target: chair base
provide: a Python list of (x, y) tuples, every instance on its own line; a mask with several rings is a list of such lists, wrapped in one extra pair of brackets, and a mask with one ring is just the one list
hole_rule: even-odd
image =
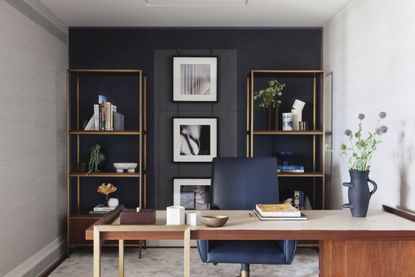
[(250, 275), (250, 265), (248, 264), (241, 264), (241, 268), (240, 277), (249, 277)]
[(249, 277), (250, 275), (250, 274), (249, 270), (241, 270), (240, 277)]

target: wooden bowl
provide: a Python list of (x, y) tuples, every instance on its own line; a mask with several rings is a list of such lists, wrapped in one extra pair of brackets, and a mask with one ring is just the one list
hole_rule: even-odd
[(202, 216), (202, 223), (209, 227), (221, 227), (225, 225), (229, 218), (228, 216), (222, 215), (214, 215), (212, 216)]

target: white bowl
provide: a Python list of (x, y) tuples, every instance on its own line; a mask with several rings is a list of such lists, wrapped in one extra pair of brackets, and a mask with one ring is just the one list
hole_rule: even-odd
[(116, 172), (121, 173), (125, 172), (123, 171), (126, 170), (130, 173), (134, 173), (136, 168), (137, 168), (137, 163), (113, 163), (113, 165), (116, 170)]

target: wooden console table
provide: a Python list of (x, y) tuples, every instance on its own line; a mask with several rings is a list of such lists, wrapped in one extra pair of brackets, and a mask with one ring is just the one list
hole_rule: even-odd
[(119, 276), (123, 276), (124, 271), (123, 254), (123, 248), (124, 240), (169, 240), (173, 239), (184, 240), (184, 277), (190, 276), (190, 239), (217, 240), (318, 240), (320, 247), (320, 276), (409, 276), (415, 276), (415, 268), (413, 264), (415, 260), (415, 222), (384, 211), (369, 211), (367, 218), (353, 218), (349, 211), (335, 210), (314, 210), (303, 212), (311, 219), (307, 221), (260, 221), (256, 216), (252, 216), (252, 211), (205, 211), (201, 214), (225, 214), (230, 217), (228, 222), (223, 228), (209, 228), (203, 225), (195, 227), (181, 226), (165, 226), (165, 211), (157, 211), (156, 225), (120, 225), (117, 213), (90, 227), (86, 232), (86, 240), (94, 240), (94, 276), (100, 276), (100, 246), (101, 240), (119, 240)]

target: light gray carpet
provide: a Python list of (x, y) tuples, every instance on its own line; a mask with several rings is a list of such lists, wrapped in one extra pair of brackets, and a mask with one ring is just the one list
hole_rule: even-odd
[[(143, 255), (142, 259), (138, 259), (138, 250), (129, 248), (125, 250), (125, 276), (158, 277), (183, 276), (183, 268), (182, 264), (183, 250), (179, 248), (150, 248), (143, 250)], [(262, 276), (266, 277), (271, 276), (318, 276), (318, 251), (308, 248), (299, 248), (292, 265), (251, 265), (251, 276), (256, 277)], [(92, 276), (92, 249), (78, 249), (53, 272), (50, 276), (55, 277), (69, 277)], [(228, 276), (233, 277), (239, 274), (239, 264), (219, 264), (215, 266), (211, 264), (204, 264), (200, 260), (196, 249), (192, 248), (191, 257), (191, 276), (203, 277), (206, 276)], [(102, 277), (118, 276), (118, 253), (115, 248), (111, 249), (103, 249), (102, 262)]]

